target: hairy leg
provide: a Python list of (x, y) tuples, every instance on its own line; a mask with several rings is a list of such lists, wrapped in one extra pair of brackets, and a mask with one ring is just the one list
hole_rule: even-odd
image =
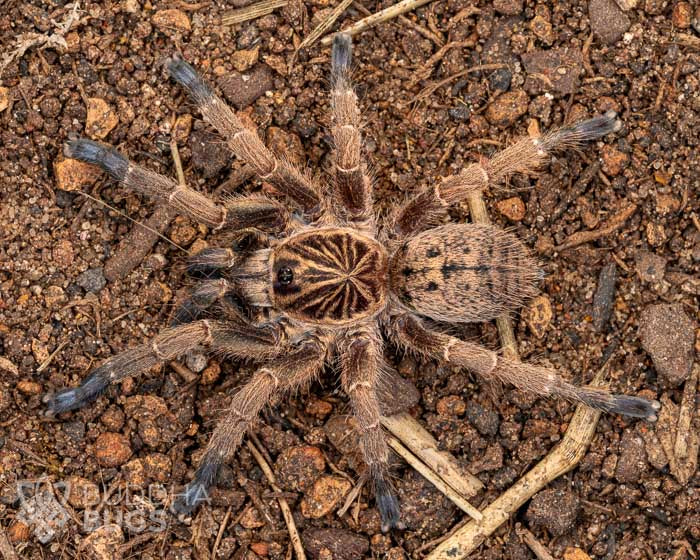
[(332, 133), (335, 145), (334, 158), (334, 169), (336, 194), (349, 219), (365, 219), (370, 217), (372, 209), (372, 195), (370, 181), (365, 171), (365, 166), (361, 158), (360, 114), (357, 97), (352, 88), (349, 76), (352, 54), (351, 36), (338, 32), (334, 37), (332, 48), (332, 84), (331, 99), (333, 120)]
[(272, 184), (284, 195), (292, 199), (308, 212), (315, 210), (320, 203), (318, 187), (289, 162), (283, 159), (278, 159), (264, 144), (255, 131), (247, 128), (232, 109), (225, 104), (204, 81), (194, 69), (177, 55), (169, 60), (167, 64), (171, 77), (187, 90), (198, 106), (205, 120), (211, 124), (227, 141), (229, 147), (236, 156), (251, 165), (258, 176)]
[(472, 192), (485, 189), (489, 184), (495, 184), (513, 172), (527, 172), (535, 170), (546, 162), (554, 150), (558, 149), (576, 147), (587, 141), (595, 140), (619, 129), (621, 125), (614, 111), (609, 111), (603, 115), (549, 132), (537, 138), (523, 138), (492, 157), (466, 167), (461, 173), (444, 178), (441, 182), (426, 189), (411, 199), (399, 209), (394, 218), (394, 230), (401, 236), (409, 236), (437, 224), (451, 205), (463, 201)]
[(90, 373), (78, 387), (63, 390), (45, 395), (42, 401), (47, 404), (46, 415), (52, 415), (79, 408), (94, 400), (111, 384), (138, 373), (162, 362), (171, 360), (202, 344), (209, 346), (212, 350), (249, 358), (259, 358), (280, 352), (281, 326), (274, 324), (255, 326), (236, 325), (213, 321), (203, 320), (166, 329), (147, 343), (128, 349), (109, 359)]
[(172, 506), (175, 513), (182, 517), (186, 517), (202, 502), (207, 500), (208, 490), (213, 484), (220, 467), (241, 443), (244, 436), (256, 420), (261, 409), (280, 395), (311, 381), (323, 367), (326, 357), (327, 343), (312, 339), (301, 343), (298, 348), (287, 355), (279, 358), (257, 371), (249, 382), (242, 387), (234, 396), (228, 409), (218, 422), (194, 478), (177, 497)]
[(277, 232), (285, 230), (289, 219), (287, 211), (279, 204), (271, 200), (258, 196), (232, 199), (223, 205), (216, 203), (202, 193), (181, 185), (167, 177), (133, 163), (113, 148), (84, 138), (68, 141), (65, 147), (65, 156), (100, 166), (105, 172), (128, 188), (166, 202), (182, 213), (215, 229), (226, 227), (232, 229), (242, 229), (254, 227), (266, 231)]
[(347, 334), (346, 338), (339, 343), (339, 349), (341, 369), (341, 382), (344, 390), (349, 396), (360, 437), (360, 445), (363, 457), (367, 464), (370, 477), (374, 485), (376, 501), (382, 520), (382, 531), (387, 531), (393, 528), (403, 529), (404, 525), (400, 520), (400, 506), (389, 482), (389, 451), (380, 421), (380, 404), (377, 392), (382, 364), (382, 349), (379, 333), (363, 329)]
[(555, 370), (509, 360), (483, 347), (445, 334), (432, 331), (422, 325), (422, 321), (413, 315), (404, 314), (394, 319), (393, 328), (398, 341), (405, 347), (440, 360), (468, 369), (486, 378), (495, 378), (514, 385), (522, 390), (545, 396), (552, 396), (583, 403), (596, 409), (654, 421), (660, 406), (659, 402), (631, 396), (614, 394), (602, 389), (575, 386), (562, 379)]

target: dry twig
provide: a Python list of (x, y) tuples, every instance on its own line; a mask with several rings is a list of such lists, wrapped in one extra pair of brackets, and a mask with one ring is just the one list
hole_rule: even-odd
[(409, 449), (429, 468), (436, 473), (439, 477), (459, 494), (467, 500), (484, 487), (480, 480), (461, 468), (454, 457), (448, 453), (439, 450), (435, 439), (409, 414), (404, 412), (388, 417), (381, 417), (382, 425), (404, 445)]
[(390, 447), (413, 467), (417, 471), (432, 484), (458, 507), (473, 519), (480, 521), (483, 517), (480, 512), (459, 494), (455, 491), (430, 469), (420, 461), (394, 437), (389, 436), (387, 441)]
[(79, 21), (78, 10), (79, 12), (79, 2), (75, 1), (72, 6), (65, 6), (72, 9), (61, 23), (52, 22), (56, 25), (54, 33), (49, 35), (36, 33), (24, 33), (19, 36), (17, 46), (12, 50), (4, 54), (0, 63), (0, 74), (17, 58), (21, 58), (30, 48), (37, 47), (41, 49), (50, 48), (63, 49), (67, 48), (65, 36), (74, 24)]
[[(291, 510), (287, 501), (284, 497), (279, 496), (278, 501), (289, 532), (291, 542), (298, 560), (306, 560), (305, 554), (298, 531), (295, 524)], [(275, 477), (269, 465), (261, 453), (251, 441), (247, 441), (247, 446), (251, 453), (255, 458), (266, 477), (272, 489), (277, 493), (281, 493), (281, 489), (277, 486)]]
[[(600, 412), (583, 405), (579, 405), (560, 444), (510, 488), (482, 511), (484, 517), (481, 522), (471, 521), (450, 538), (446, 540), (427, 556), (425, 560), (458, 560), (467, 556), (473, 551), (520, 507), (536, 493), (558, 477), (574, 468), (584, 456), (595, 432)], [(596, 375), (590, 386), (600, 386), (603, 378), (604, 367)]]
[(516, 532), (539, 560), (555, 560), (544, 545), (541, 544), (531, 532), (520, 524), (516, 525)]
[(354, 0), (342, 0), (331, 12), (328, 17), (317, 26), (302, 42), (296, 50), (297, 52), (311, 45), (328, 30), (343, 13)]
[(633, 215), (637, 208), (636, 203), (631, 203), (618, 213), (613, 216), (602, 226), (595, 230), (579, 232), (573, 234), (563, 243), (555, 247), (555, 250), (560, 251), (572, 248), (588, 242), (596, 240), (606, 236), (623, 226), (626, 221)]
[[(433, 0), (401, 0), (401, 1), (387, 8), (360, 20), (341, 31), (347, 33), (353, 36), (379, 24), (386, 21), (431, 2)], [(332, 35), (323, 38), (320, 44), (327, 46), (331, 44), (332, 40)]]
[(263, 0), (240, 9), (234, 10), (223, 16), (221, 21), (222, 25), (232, 25), (243, 22), (270, 14), (276, 9), (285, 6), (288, 0)]

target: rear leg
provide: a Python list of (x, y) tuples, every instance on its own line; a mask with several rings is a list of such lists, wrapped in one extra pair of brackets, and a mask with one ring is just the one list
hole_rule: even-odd
[(419, 318), (409, 315), (402, 315), (394, 319), (394, 330), (400, 344), (408, 348), (451, 364), (466, 368), (485, 378), (495, 378), (514, 385), (519, 389), (542, 396), (552, 396), (582, 403), (599, 410), (655, 421), (660, 407), (659, 401), (612, 393), (606, 390), (590, 387), (579, 387), (564, 380), (555, 370), (509, 360), (483, 347), (445, 334), (432, 331), (424, 327)]

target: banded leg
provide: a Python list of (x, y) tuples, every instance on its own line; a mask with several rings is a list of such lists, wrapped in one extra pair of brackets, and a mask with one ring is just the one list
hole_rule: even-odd
[(370, 477), (374, 485), (376, 503), (380, 513), (382, 522), (382, 531), (386, 532), (393, 528), (406, 528), (400, 520), (400, 507), (389, 480), (389, 451), (380, 421), (380, 404), (376, 390), (381, 372), (382, 362), (382, 352), (379, 335), (375, 332), (363, 331), (350, 334), (340, 347), (341, 372), (341, 385), (350, 399), (359, 434), (361, 451), (368, 468)]
[(109, 359), (90, 373), (78, 387), (63, 390), (45, 395), (43, 401), (47, 406), (46, 415), (53, 415), (79, 408), (94, 400), (111, 384), (141, 372), (162, 362), (169, 361), (202, 344), (210, 346), (213, 350), (250, 358), (258, 358), (281, 352), (279, 326), (275, 325), (249, 326), (247, 327), (212, 321), (202, 320), (164, 330), (147, 343), (128, 349)]
[(283, 159), (278, 159), (264, 144), (255, 131), (246, 127), (231, 108), (224, 103), (189, 64), (177, 55), (168, 60), (167, 66), (171, 77), (187, 90), (198, 106), (205, 120), (211, 124), (227, 141), (229, 147), (236, 156), (251, 165), (259, 177), (275, 186), (282, 194), (292, 199), (308, 212), (313, 211), (320, 203), (318, 187), (289, 162)]
[(332, 133), (335, 145), (334, 160), (335, 187), (338, 198), (349, 218), (360, 219), (369, 217), (372, 209), (372, 195), (370, 181), (361, 158), (360, 112), (356, 95), (351, 86), (349, 75), (352, 51), (351, 36), (338, 32), (334, 37), (332, 48), (332, 82), (331, 101), (333, 117)]
[(233, 199), (224, 205), (217, 204), (205, 195), (188, 187), (180, 185), (171, 179), (131, 162), (114, 148), (83, 138), (67, 142), (65, 149), (65, 156), (100, 166), (107, 173), (126, 187), (135, 191), (166, 202), (180, 212), (215, 229), (226, 227), (233, 229), (255, 228), (276, 232), (285, 229), (288, 219), (287, 211), (279, 204), (266, 198), (257, 196)]
[(223, 297), (231, 288), (229, 282), (224, 279), (217, 279), (202, 282), (197, 287), (181, 305), (177, 309), (170, 324), (171, 327), (192, 322), (201, 318), (212, 305)]
[(326, 355), (326, 344), (315, 340), (307, 340), (291, 353), (274, 361), (270, 365), (258, 370), (233, 398), (227, 412), (220, 418), (193, 479), (177, 497), (172, 506), (173, 511), (182, 518), (187, 516), (202, 502), (207, 500), (208, 490), (213, 485), (219, 468), (240, 445), (245, 434), (256, 420), (261, 409), (277, 396), (310, 382), (323, 367)]
[(608, 111), (603, 115), (552, 131), (538, 138), (523, 138), (492, 157), (466, 167), (461, 173), (444, 178), (441, 182), (424, 190), (406, 203), (394, 216), (394, 229), (401, 236), (407, 237), (434, 225), (445, 215), (449, 206), (462, 201), (472, 192), (485, 189), (489, 184), (494, 184), (502, 180), (511, 173), (533, 171), (545, 163), (555, 149), (578, 147), (584, 142), (594, 140), (620, 129), (621, 125), (614, 111)]
[(432, 357), (470, 370), (486, 378), (495, 378), (514, 385), (519, 389), (543, 396), (553, 396), (585, 404), (599, 410), (655, 421), (660, 405), (659, 401), (624, 395), (614, 394), (602, 389), (575, 386), (564, 380), (553, 369), (508, 360), (494, 352), (475, 344), (463, 341), (448, 335), (431, 331), (424, 327), (418, 318), (410, 315), (402, 315), (394, 319), (393, 326), (398, 340), (402, 345)]

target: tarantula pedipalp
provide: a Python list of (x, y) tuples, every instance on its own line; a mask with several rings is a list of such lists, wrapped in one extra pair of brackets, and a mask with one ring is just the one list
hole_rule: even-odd
[(372, 479), (384, 529), (401, 526), (398, 502), (388, 482), (388, 450), (380, 423), (381, 405), (377, 389), (387, 367), (382, 357), (385, 336), (408, 349), (542, 395), (562, 397), (608, 411), (653, 420), (660, 405), (655, 401), (569, 384), (551, 369), (513, 362), (488, 349), (441, 332), (436, 322), (486, 321), (520, 306), (535, 290), (537, 267), (518, 238), (493, 226), (470, 224), (441, 224), (449, 207), (515, 171), (528, 171), (542, 164), (553, 149), (595, 139), (616, 130), (619, 124), (614, 113), (594, 118), (535, 139), (525, 138), (496, 155), (428, 187), (397, 209), (388, 224), (380, 224), (373, 212), (372, 186), (362, 159), (358, 102), (348, 79), (352, 46), (348, 35), (337, 34), (332, 47), (333, 175), (329, 194), (285, 160), (276, 158), (184, 60), (176, 57), (167, 62), (171, 76), (191, 94), (205, 119), (220, 132), (235, 155), (248, 163), (297, 209), (293, 213), (275, 200), (262, 196), (245, 196), (218, 203), (200, 193), (132, 163), (114, 149), (86, 139), (71, 140), (65, 155), (97, 165), (128, 187), (166, 201), (181, 212), (217, 230), (256, 231), (265, 233), (252, 248), (209, 248), (191, 258), (189, 272), (206, 277), (175, 314), (174, 324), (149, 342), (116, 355), (94, 370), (78, 387), (45, 396), (50, 415), (76, 409), (93, 400), (112, 383), (204, 344), (214, 351), (262, 363), (260, 368), (235, 396), (214, 431), (196, 474), (172, 506), (177, 513), (188, 514), (205, 499), (219, 468), (240, 443), (261, 409), (287, 392), (309, 382), (337, 355), (342, 385), (350, 400), (359, 432), (361, 449)]

